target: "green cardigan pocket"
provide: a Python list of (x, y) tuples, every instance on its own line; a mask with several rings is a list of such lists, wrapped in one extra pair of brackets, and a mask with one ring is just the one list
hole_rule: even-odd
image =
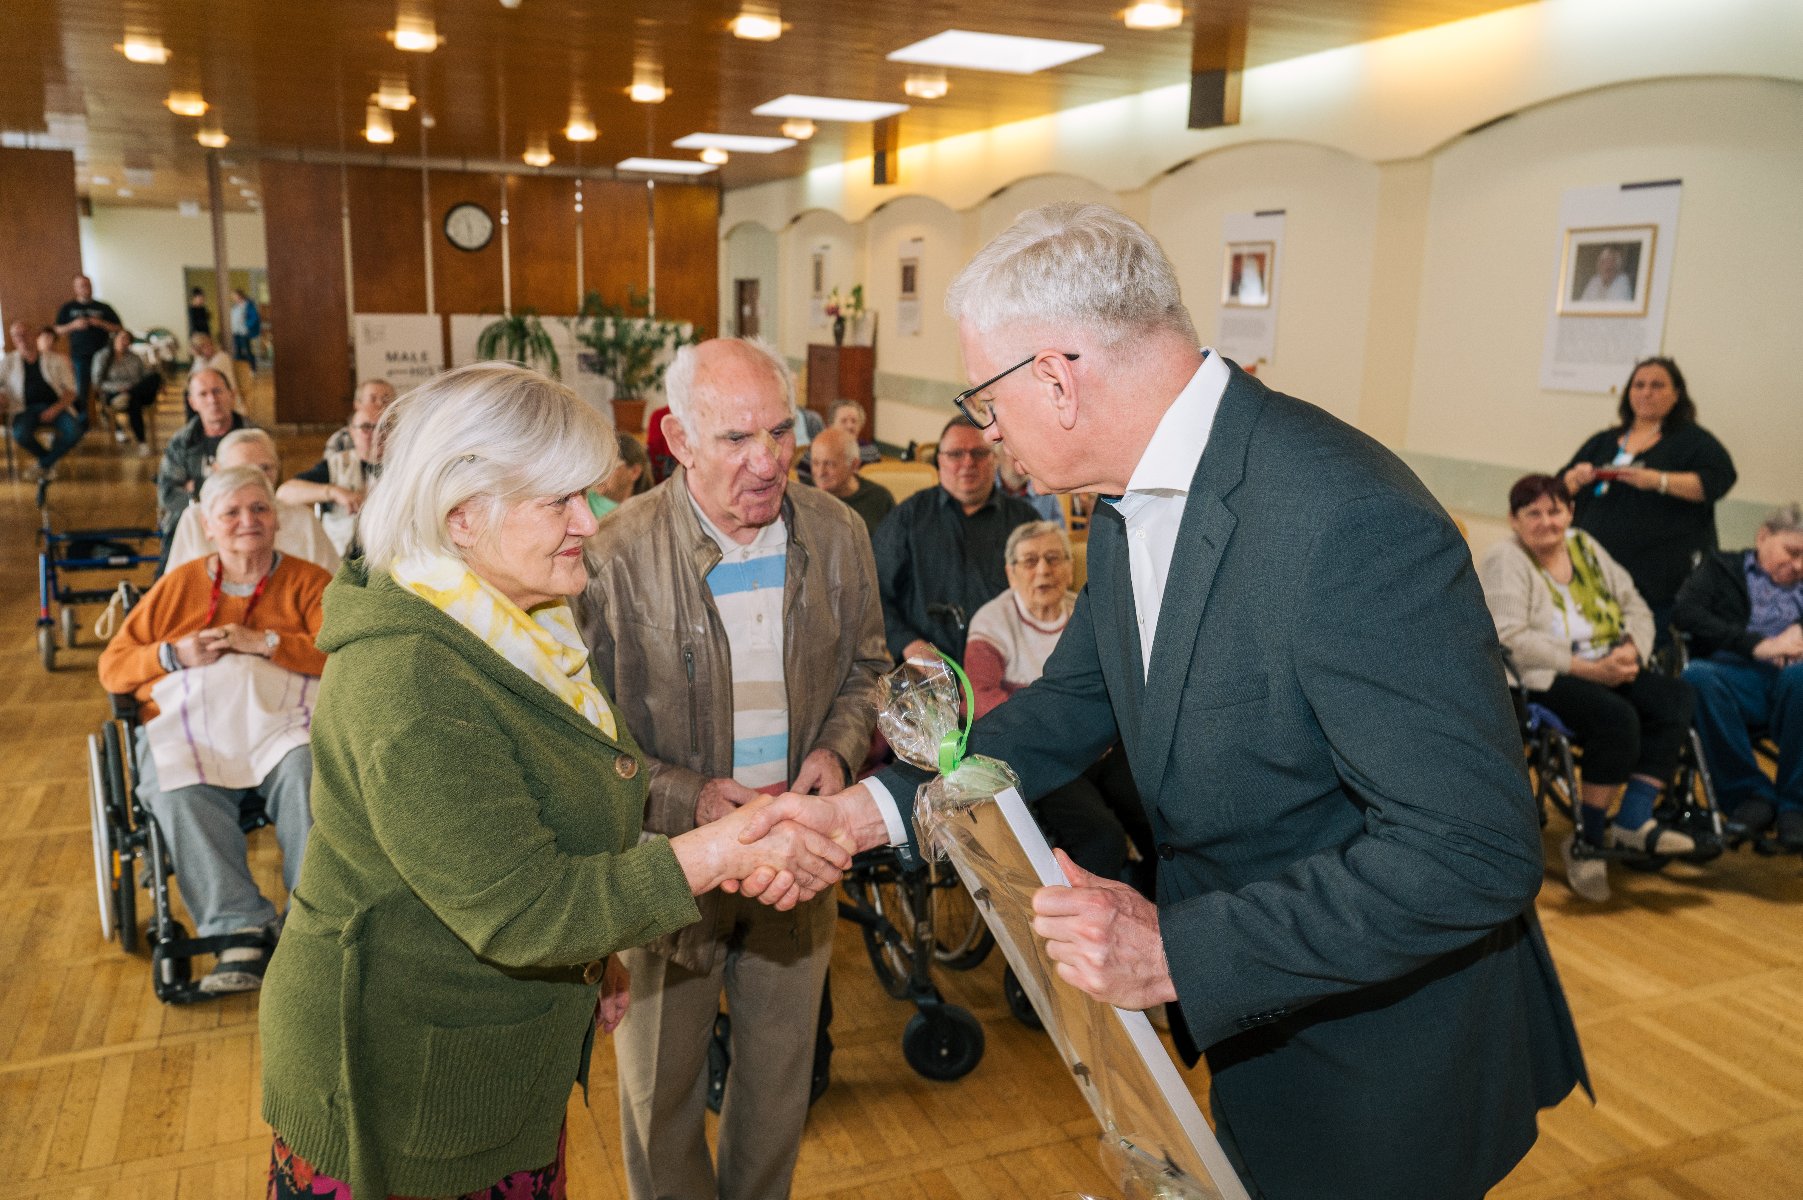
[(515, 1024), (455, 1027), (427, 1026), (425, 1065), (420, 1079), (437, 1082), (436, 1089), (421, 1092), (404, 1150), (406, 1156), (431, 1159), (460, 1158), (503, 1145), (518, 1136), (526, 1117), (534, 1115), (553, 1051), (569, 1043), (560, 1034), (567, 1022), (556, 1003), (540, 1014)]

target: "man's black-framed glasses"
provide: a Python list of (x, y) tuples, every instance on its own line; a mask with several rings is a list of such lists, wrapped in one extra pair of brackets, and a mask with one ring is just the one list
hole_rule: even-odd
[[(1033, 362), (1040, 356), (1040, 351), (1035, 353), (989, 379), (958, 394), (954, 399), (954, 403), (961, 413), (979, 429), (986, 429), (995, 423), (995, 415), (992, 401), (982, 396), (983, 392), (1008, 375)], [(1073, 352), (1058, 352), (1068, 360), (1074, 362), (1081, 356)]]

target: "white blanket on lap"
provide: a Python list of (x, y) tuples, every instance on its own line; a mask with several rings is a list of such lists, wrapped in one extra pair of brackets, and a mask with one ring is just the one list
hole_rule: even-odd
[(160, 711), (144, 728), (156, 766), (159, 786), (165, 791), (198, 784), (244, 789), (257, 786), (288, 752), (307, 743), (319, 679), (292, 671), (254, 655), (231, 653), (204, 667), (173, 672), (153, 685), (152, 699)]

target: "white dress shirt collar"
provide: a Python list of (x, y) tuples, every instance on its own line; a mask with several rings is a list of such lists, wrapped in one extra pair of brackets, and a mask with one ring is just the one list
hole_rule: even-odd
[(1230, 376), (1224, 360), (1209, 348), (1203, 348), (1204, 360), (1164, 414), (1128, 483), (1127, 494), (1187, 495), (1208, 439), (1209, 430)]

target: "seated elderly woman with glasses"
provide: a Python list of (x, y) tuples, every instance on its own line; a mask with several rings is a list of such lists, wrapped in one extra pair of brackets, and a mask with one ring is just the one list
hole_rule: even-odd
[[(1073, 553), (1068, 536), (1059, 523), (1038, 520), (1014, 528), (1004, 550), (1009, 589), (980, 608), (971, 620), (964, 664), (974, 690), (976, 716), (981, 717), (1039, 678), (1075, 608)], [(1150, 861), (1153, 843), (1124, 754), (1117, 745), (1081, 776), (1039, 799), (1033, 807), (1051, 842), (1061, 847), (1085, 870), (1110, 878), (1124, 878), (1130, 839), (1139, 845), (1143, 860)]]
[(786, 822), (749, 845), (740, 837), (767, 797), (677, 837), (640, 836), (652, 769), (592, 669), (567, 599), (586, 587), (585, 541), (597, 531), (593, 490), (617, 465), (616, 436), (594, 409), (565, 387), (525, 368), (484, 362), (443, 373), (396, 401), (382, 417), (383, 469), (359, 515), (362, 556), (349, 559), (331, 585), (320, 645), (330, 652), (314, 727), (316, 830), (262, 1000), (263, 1116), (276, 1131), (269, 1196), (563, 1196), (563, 1120), (573, 1084), (586, 1081), (596, 1029), (611, 1031), (625, 1013), (629, 982), (614, 955), (698, 920), (694, 896), (767, 870), (773, 880), (756, 898), (785, 908), (834, 884), (851, 856), (824, 836)]
[(216, 470), (201, 489), (198, 506), (215, 551), (169, 571), (145, 594), (100, 656), (99, 677), (108, 692), (137, 696), (141, 721), (135, 747), (140, 797), (170, 845), (180, 891), (202, 937), (262, 933), (262, 943), (228, 945), (199, 987), (210, 995), (258, 989), (280, 919), (251, 876), (240, 810), (253, 793), (261, 799), (282, 850), (284, 883), (292, 891), (310, 832), (310, 721), (326, 656), (313, 643), (322, 621), (322, 597), (331, 577), (321, 567), (276, 550), (277, 508), (269, 478), (254, 466)]

